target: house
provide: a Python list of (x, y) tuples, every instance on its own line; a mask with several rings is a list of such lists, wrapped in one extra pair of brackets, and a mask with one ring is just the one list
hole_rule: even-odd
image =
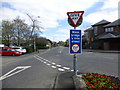
[[(88, 48), (88, 46), (91, 47), (91, 44), (93, 40), (94, 36), (94, 32), (92, 27), (87, 29), (84, 31), (84, 35), (85, 34), (82, 41), (84, 41), (86, 46), (85, 47)], [(82, 46), (84, 47), (84, 45)]]
[(97, 49), (112, 50), (120, 50), (120, 19), (116, 20), (115, 21), (110, 23), (110, 22), (105, 20), (101, 20), (101, 21), (93, 25), (92, 26), (92, 27), (84, 31), (85, 33), (86, 39), (88, 43), (89, 47), (90, 48)]
[(104, 34), (103, 34), (97, 37), (99, 38), (99, 39), (103, 41), (103, 46), (104, 50), (120, 50), (120, 19), (119, 19), (117, 20), (116, 20), (113, 22), (109, 24), (104, 26), (104, 30), (105, 30)]
[(94, 32), (94, 36), (97, 36), (102, 34), (106, 31), (104, 31), (104, 26), (110, 23), (110, 22), (105, 20), (101, 20), (101, 21), (93, 25), (92, 25)]

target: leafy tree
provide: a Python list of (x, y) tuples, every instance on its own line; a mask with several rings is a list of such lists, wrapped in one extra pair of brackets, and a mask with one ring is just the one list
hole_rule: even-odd
[(61, 41), (60, 41), (57, 43), (61, 46), (64, 46), (65, 44), (65, 42)]
[(4, 44), (9, 46), (11, 41), (13, 37), (13, 26), (12, 22), (11, 22), (7, 20), (3, 20), (5, 21), (2, 21), (2, 41)]
[(8, 46), (12, 43), (16, 44), (20, 46), (20, 45), (29, 46), (34, 44), (34, 48), (35, 50), (36, 41), (37, 43), (39, 45), (41, 45), (41, 44), (37, 42), (38, 40), (42, 43), (42, 45), (47, 45), (46, 44), (46, 39), (43, 39), (39, 40), (39, 39), (37, 40), (37, 38), (39, 37), (36, 36), (38, 32), (42, 33), (41, 30), (42, 27), (38, 25), (38, 21), (28, 14), (28, 15), (32, 22), (32, 25), (29, 25), (25, 23), (25, 20), (20, 19), (20, 18), (19, 16), (14, 19), (11, 21), (7, 20), (3, 20), (2, 23), (2, 40), (4, 44)]
[(17, 41), (18, 46), (20, 46), (21, 42), (25, 41), (25, 43), (28, 39), (29, 41), (30, 33), (30, 28), (25, 22), (25, 20), (22, 20), (18, 17), (13, 20), (14, 30), (13, 28), (14, 32), (14, 39), (18, 40)]
[(39, 46), (46, 46), (48, 44), (48, 40), (46, 38), (40, 37), (42, 38), (37, 38), (36, 41), (36, 45)]

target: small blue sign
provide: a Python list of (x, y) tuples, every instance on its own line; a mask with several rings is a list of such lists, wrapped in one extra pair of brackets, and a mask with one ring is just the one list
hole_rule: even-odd
[(70, 54), (81, 54), (82, 52), (82, 41), (81, 30), (70, 30)]

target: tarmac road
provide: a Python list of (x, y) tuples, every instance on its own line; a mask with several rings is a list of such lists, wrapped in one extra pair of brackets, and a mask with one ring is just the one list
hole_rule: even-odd
[[(55, 86), (57, 81), (55, 80), (59, 80), (60, 81), (56, 84), (60, 84), (61, 82), (61, 85), (56, 85), (60, 88), (62, 88), (62, 82), (64, 83), (66, 82), (72, 85), (71, 86), (70, 88), (74, 88), (74, 84), (70, 81), (67, 82), (67, 77), (66, 79), (64, 73), (71, 72), (69, 73), (73, 73), (73, 55), (70, 55), (69, 52), (69, 48), (65, 47), (58, 47), (47, 50), (43, 50), (39, 52), (41, 53), (34, 53), (26, 55), (20, 56), (14, 56), (16, 57), (10, 56), (3, 56), (2, 59), (2, 77), (0, 77), (0, 79), (2, 82), (2, 87), (5, 88), (52, 88), (52, 89), (57, 86)], [(104, 73), (106, 74), (118, 76), (118, 56), (119, 54), (110, 53), (84, 52), (80, 55), (77, 55), (77, 67), (79, 71), (79, 72), (83, 73), (92, 72)], [(65, 85), (63, 88), (66, 87)], [(69, 86), (68, 84), (67, 88)], [(58, 78), (60, 79), (57, 79)]]

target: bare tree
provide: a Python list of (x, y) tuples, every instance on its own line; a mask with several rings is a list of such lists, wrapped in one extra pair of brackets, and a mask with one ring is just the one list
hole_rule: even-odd
[[(42, 33), (41, 30), (41, 29), (45, 29), (43, 27), (38, 24), (41, 22), (38, 22), (37, 18), (35, 18), (27, 13), (26, 15), (29, 17), (32, 23), (31, 28), (32, 26), (31, 31), (31, 37), (35, 36), (33, 35), (37, 33), (34, 32), (39, 31), (41, 33)], [(40, 18), (39, 15), (38, 18)]]
[[(31, 28), (32, 26), (31, 30), (31, 34), (30, 39), (33, 39), (34, 51), (36, 51), (36, 44), (35, 40), (36, 36), (36, 32), (40, 31), (38, 32), (42, 33), (41, 30), (42, 29), (44, 28), (40, 26), (38, 21), (37, 18), (35, 18), (27, 13), (26, 15), (29, 17), (32, 23)], [(38, 18), (40, 18), (39, 15)]]

